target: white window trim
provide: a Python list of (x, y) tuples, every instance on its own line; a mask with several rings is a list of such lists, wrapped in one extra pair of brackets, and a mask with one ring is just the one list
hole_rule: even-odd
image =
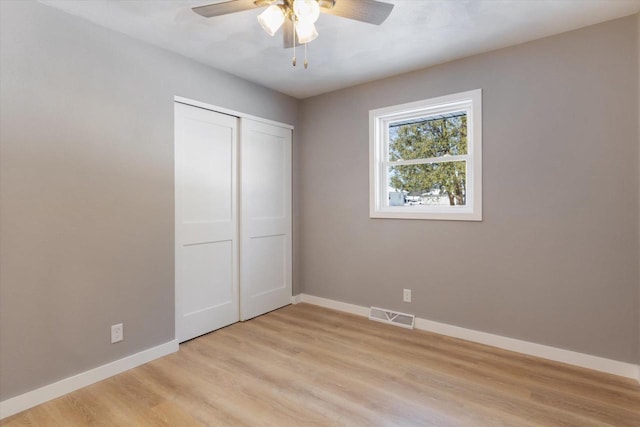
[[(481, 88), (455, 94), (373, 110), (369, 111), (370, 136), (370, 218), (376, 218), (482, 221), (482, 95)], [(466, 110), (468, 119), (468, 151), (466, 155), (456, 156), (447, 156), (446, 158), (424, 159), (396, 162), (393, 164), (414, 164), (461, 160), (467, 160), (467, 176), (473, 179), (467, 179), (467, 206), (388, 206), (386, 202), (387, 190), (386, 164), (388, 160), (388, 123), (421, 115), (433, 115), (462, 110)]]

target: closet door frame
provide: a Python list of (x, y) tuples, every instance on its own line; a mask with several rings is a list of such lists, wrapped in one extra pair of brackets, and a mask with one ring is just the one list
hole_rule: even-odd
[[(174, 103), (178, 103), (209, 110), (215, 112), (237, 117), (240, 125), (243, 119), (247, 119), (287, 129), (293, 132), (294, 127), (292, 125), (246, 114), (241, 112), (199, 101), (179, 96), (174, 96)], [(176, 335), (177, 337), (178, 325), (178, 310), (179, 308), (175, 302), (178, 297), (177, 277), (174, 277), (174, 320)], [(237, 212), (241, 212), (240, 200), (241, 196), (240, 194), (236, 194), (237, 199), (238, 201)], [(238, 299), (240, 306), (238, 306), (240, 314), (242, 309), (241, 304), (240, 291), (238, 297)], [(178, 209), (175, 196), (178, 193), (174, 193), (174, 201), (175, 209)], [(238, 173), (236, 177), (239, 183), (240, 178), (239, 173), (239, 166), (237, 169)], [(237, 236), (239, 243), (242, 230), (241, 229)], [(292, 253), (290, 252), (289, 264), (292, 264)], [(240, 257), (240, 253), (238, 252), (237, 256)], [(291, 138), (293, 144), (293, 134)], [(177, 249), (177, 239), (175, 245)], [(177, 268), (175, 268), (176, 274), (177, 276)], [(293, 238), (290, 234), (289, 239)], [(240, 139), (239, 141), (240, 145), (242, 143)], [(174, 162), (174, 171), (176, 166)], [(242, 315), (240, 315), (241, 319), (242, 320)], [(176, 237), (174, 234), (174, 240)]]
[(174, 96), (174, 102), (184, 104), (209, 110), (211, 111), (234, 116), (240, 119), (244, 118), (280, 127), (294, 131), (294, 126), (289, 124), (284, 123), (263, 118), (251, 115), (230, 109), (183, 97), (179, 96)]

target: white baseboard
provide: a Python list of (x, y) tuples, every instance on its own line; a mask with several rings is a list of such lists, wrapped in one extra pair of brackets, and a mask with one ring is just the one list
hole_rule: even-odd
[(301, 298), (302, 298), (301, 294), (300, 294), (292, 296), (291, 304), (297, 304), (301, 302)]
[[(415, 318), (415, 328), (478, 343), (559, 362), (595, 370), (634, 379), (640, 382), (640, 366), (633, 364), (548, 346), (516, 339), (464, 328), (420, 318)], [(320, 306), (362, 316), (368, 316), (370, 308), (305, 294), (300, 294), (295, 297), (297, 301)]]
[(352, 304), (342, 302), (319, 297), (306, 294), (299, 294), (301, 302), (312, 304), (345, 312), (362, 316), (368, 317), (369, 313), (369, 308)]
[(160, 345), (78, 374), (0, 402), (0, 420), (12, 415), (92, 384), (151, 361), (177, 351), (179, 347), (176, 339)]

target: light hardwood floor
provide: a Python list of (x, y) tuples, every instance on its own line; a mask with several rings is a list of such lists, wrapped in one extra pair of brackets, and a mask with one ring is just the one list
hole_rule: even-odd
[(405, 329), (373, 322), (366, 319), (306, 304), (286, 307), (247, 322), (236, 324), (182, 344), (178, 352), (3, 420), (2, 426), (10, 427), (26, 425), (49, 426), (141, 426), (158, 425), (181, 426), (223, 425), (234, 426), (294, 426), (307, 425), (386, 426), (522, 426), (541, 425), (564, 426), (640, 426), (640, 385), (632, 380), (561, 364), (426, 332)]

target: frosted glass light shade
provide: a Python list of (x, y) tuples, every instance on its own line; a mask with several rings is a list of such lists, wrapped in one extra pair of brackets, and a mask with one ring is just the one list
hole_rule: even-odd
[(319, 3), (315, 0), (294, 0), (293, 5), (293, 10), (295, 14), (299, 21), (304, 22), (314, 23), (318, 20), (320, 13), (320, 8)]
[(318, 33), (313, 22), (308, 22), (300, 21), (296, 23), (296, 31), (297, 37), (299, 42), (303, 44), (308, 43), (312, 41), (318, 37)]
[(270, 5), (265, 11), (260, 14), (257, 18), (260, 24), (266, 33), (272, 36), (277, 32), (284, 22), (285, 17), (283, 11), (279, 6), (275, 5)]

